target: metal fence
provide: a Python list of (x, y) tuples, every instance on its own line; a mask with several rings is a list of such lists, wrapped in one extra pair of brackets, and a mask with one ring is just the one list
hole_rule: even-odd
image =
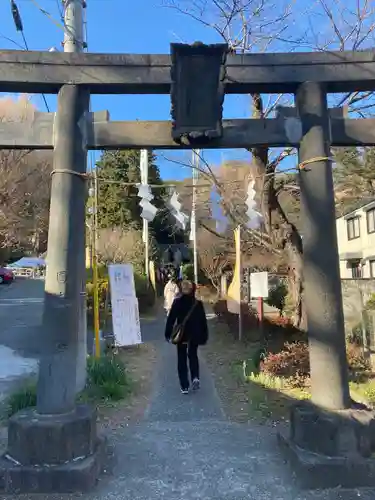
[(44, 279), (45, 277), (45, 270), (18, 267), (16, 268), (10, 268), (12, 271), (15, 277), (19, 277), (35, 279)]

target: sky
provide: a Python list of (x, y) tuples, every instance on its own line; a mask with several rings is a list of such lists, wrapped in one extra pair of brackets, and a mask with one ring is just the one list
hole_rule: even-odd
[[(206, 20), (218, 19), (212, 11), (213, 2), (205, 0), (86, 0), (88, 51), (106, 53), (170, 53), (170, 42), (192, 43), (198, 40), (208, 44), (223, 41), (212, 27), (191, 18), (166, 5), (174, 2), (180, 6), (206, 5), (208, 10)], [(261, 15), (252, 11), (250, 44), (253, 51), (305, 51), (321, 49), (337, 50), (339, 46), (338, 38), (331, 21), (318, 0), (270, 0), (262, 3), (265, 7)], [(60, 23), (61, 0), (16, 0), (22, 18), (26, 40), (30, 50), (49, 50), (52, 46), (62, 50), (63, 28)], [(112, 120), (170, 120), (170, 95), (93, 95), (91, 101), (92, 111), (108, 110)], [(327, 0), (327, 5), (332, 6), (332, 13), (335, 25), (344, 37), (346, 50), (351, 50), (357, 39), (357, 34), (352, 28), (358, 21), (357, 0)], [(179, 180), (191, 176), (191, 168), (176, 165), (176, 159), (186, 164), (190, 162), (191, 151), (158, 151), (157, 156), (162, 178)], [(23, 43), (21, 34), (16, 32), (10, 10), (10, 0), (0, 0), (0, 49), (19, 49)], [(250, 97), (245, 95), (226, 95), (224, 103), (224, 118), (245, 118), (250, 116)], [(361, 21), (362, 33), (367, 33), (360, 48), (373, 47), (375, 40), (375, 12), (371, 3), (360, 0), (360, 4), (368, 9)], [(206, 161), (213, 165), (218, 165), (227, 159), (242, 160), (251, 158), (246, 150), (207, 150), (203, 153)], [(33, 101), (40, 110), (46, 110), (41, 96), (32, 96)], [(56, 110), (56, 96), (46, 96), (50, 110)], [(289, 6), (291, 14), (278, 23), (274, 17), (286, 12)], [(233, 29), (232, 38), (242, 36)], [(268, 43), (267, 34), (272, 36), (272, 44)], [(290, 169), (291, 163), (287, 159), (286, 166)], [(248, 5), (256, 5), (256, 0)], [(175, 161), (169, 163), (168, 158)]]
[[(89, 52), (116, 53), (170, 53), (170, 42), (192, 43), (198, 40), (210, 43), (223, 41), (210, 29), (171, 8), (162, 6), (163, 0), (87, 0), (87, 40)], [(59, 0), (16, 0), (22, 19), (26, 41), (30, 50), (48, 50), (52, 47), (62, 50), (61, 43), (64, 33), (60, 25)], [(108, 110), (112, 120), (170, 120), (170, 95), (115, 95), (93, 95), (91, 99), (92, 110)], [(162, 151), (158, 153), (158, 163), (163, 179), (181, 179), (191, 175), (191, 169), (168, 162), (167, 158), (178, 159), (187, 164), (190, 160), (191, 152)], [(0, 17), (2, 21), (0, 31), (0, 49), (20, 49), (5, 36), (23, 46), (21, 34), (16, 32), (11, 14), (8, 0), (0, 0)], [(247, 116), (249, 100), (248, 96), (233, 95), (225, 97), (224, 118), (243, 118)], [(205, 160), (219, 165), (224, 159), (244, 159), (250, 157), (246, 151), (221, 150), (204, 152)], [(32, 96), (33, 101), (40, 110), (46, 110), (41, 96)], [(48, 95), (46, 98), (51, 111), (56, 110), (56, 97)], [(50, 16), (42, 13), (38, 6), (45, 10)]]

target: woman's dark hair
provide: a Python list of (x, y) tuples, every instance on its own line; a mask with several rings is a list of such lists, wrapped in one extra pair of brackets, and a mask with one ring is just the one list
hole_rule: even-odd
[(181, 283), (181, 288), (182, 294), (186, 295), (190, 295), (194, 296), (196, 291), (196, 284), (190, 280), (182, 280)]

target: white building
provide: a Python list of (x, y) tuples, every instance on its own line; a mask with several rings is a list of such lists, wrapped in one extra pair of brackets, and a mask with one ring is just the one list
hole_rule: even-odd
[(347, 213), (336, 219), (341, 278), (375, 278), (375, 198), (371, 200), (363, 200), (361, 206)]

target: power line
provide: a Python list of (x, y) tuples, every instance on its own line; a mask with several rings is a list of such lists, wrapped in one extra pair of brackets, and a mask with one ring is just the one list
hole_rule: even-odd
[(21, 34), (24, 44), (26, 51), (30, 50), (29, 49), (24, 33), (23, 29), (21, 32)]
[(15, 45), (22, 50), (24, 50), (24, 46), (23, 46), (14, 40), (12, 38), (8, 37), (2, 33), (0, 33), (0, 38), (2, 38), (10, 42)]
[(55, 0), (55, 2), (56, 2), (60, 17), (60, 18), (63, 22), (64, 15), (63, 12), (62, 3), (61, 5), (61, 0)]
[[(133, 182), (117, 181), (100, 177), (98, 177), (98, 181), (99, 181), (106, 184), (115, 184), (126, 187), (130, 186), (130, 187), (139, 185), (141, 183), (139, 182)], [(161, 189), (169, 187), (174, 187), (174, 188), (178, 186), (177, 184), (169, 183), (167, 184), (148, 184), (151, 188)]]
[[(55, 20), (55, 18), (47, 11), (42, 7), (40, 6), (36, 0), (31, 0), (31, 1), (43, 15), (44, 15), (54, 24), (60, 29), (62, 29), (64, 32), (65, 30), (64, 24), (62, 24)], [(58, 10), (61, 11), (61, 9)]]
[[(20, 32), (23, 40), (24, 46), (26, 51), (29, 51), (29, 47), (25, 36), (24, 31), (23, 25), (20, 13), (17, 5), (14, 0), (10, 0), (11, 6), (11, 11), (15, 26), (17, 32)], [(42, 94), (42, 98), (46, 107), (47, 111), (50, 112), (50, 109), (45, 96), (46, 95)]]

